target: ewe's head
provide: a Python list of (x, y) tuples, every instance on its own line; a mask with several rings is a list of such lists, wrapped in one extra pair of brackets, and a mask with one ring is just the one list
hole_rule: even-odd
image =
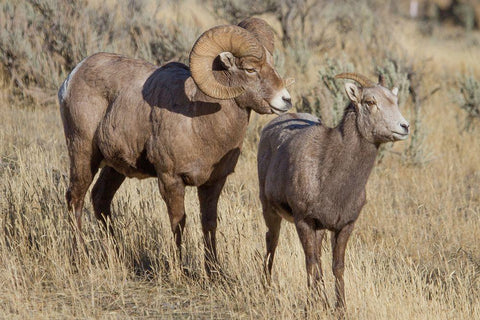
[(390, 141), (395, 141), (407, 139), (409, 132), (409, 124), (401, 114), (398, 107), (398, 89), (394, 87), (391, 91), (384, 86), (382, 75), (378, 84), (376, 84), (365, 77), (361, 75), (352, 73), (344, 73), (336, 76), (336, 78), (352, 79), (361, 85), (359, 86), (353, 83), (345, 83), (345, 89), (347, 94), (358, 114), (357, 121), (358, 127), (366, 139), (373, 143), (382, 143)]
[(251, 108), (259, 113), (284, 113), (291, 107), (290, 95), (286, 89), (285, 84), (274, 68), (273, 63), (273, 32), (268, 24), (261, 19), (251, 18), (243, 21), (237, 26), (232, 25), (215, 27), (203, 33), (193, 46), (190, 56), (190, 67), (193, 79), (202, 92), (211, 97), (218, 99), (231, 99), (235, 98), (240, 105)]

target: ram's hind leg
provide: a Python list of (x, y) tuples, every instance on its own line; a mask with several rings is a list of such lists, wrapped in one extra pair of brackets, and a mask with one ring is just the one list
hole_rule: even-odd
[(183, 181), (180, 177), (163, 174), (159, 176), (158, 183), (160, 192), (166, 204), (171, 227), (177, 248), (177, 254), (180, 264), (181, 262), (182, 254), (181, 250), (182, 236), (186, 221), (184, 202), (185, 192), (185, 185)]
[(101, 156), (98, 150), (93, 150), (92, 145), (90, 141), (77, 141), (73, 140), (68, 141), (69, 149), (74, 146), (76, 150), (69, 150), (70, 160), (70, 183), (66, 195), (67, 204), (70, 211), (73, 211), (75, 218), (73, 225), (76, 230), (77, 240), (84, 244), (82, 233), (82, 212), (84, 204), (84, 199), (87, 191), (98, 169), (101, 160)]
[(92, 200), (96, 218), (102, 222), (106, 230), (108, 230), (113, 239), (114, 237), (113, 226), (111, 216), (111, 202), (116, 192), (124, 181), (125, 180), (125, 176), (114, 169), (110, 167), (106, 167), (101, 170), (100, 175), (95, 184), (92, 190)]

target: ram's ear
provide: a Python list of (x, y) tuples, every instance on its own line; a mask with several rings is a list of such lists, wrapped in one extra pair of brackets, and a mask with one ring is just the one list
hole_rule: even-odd
[(235, 58), (231, 52), (221, 52), (219, 55), (220, 60), (223, 66), (226, 70), (229, 70), (233, 68), (236, 68), (235, 59)]
[(397, 88), (399, 87), (393, 87), (395, 88), (391, 88), (393, 89), (391, 90), (394, 95), (397, 96), (398, 96), (399, 89)]
[(190, 77), (186, 79), (184, 86), (185, 93), (188, 98), (192, 101), (193, 100), (198, 88), (195, 83), (192, 77)]
[(357, 87), (354, 83), (350, 83), (349, 82), (345, 83), (345, 89), (346, 93), (349, 98), (354, 104), (359, 105), (361, 101), (361, 88)]

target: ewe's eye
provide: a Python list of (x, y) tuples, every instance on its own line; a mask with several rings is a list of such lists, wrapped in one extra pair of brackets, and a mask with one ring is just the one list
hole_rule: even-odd
[(249, 69), (245, 69), (246, 72), (250, 74), (257, 72), (256, 71), (256, 70), (252, 68), (247, 68)]

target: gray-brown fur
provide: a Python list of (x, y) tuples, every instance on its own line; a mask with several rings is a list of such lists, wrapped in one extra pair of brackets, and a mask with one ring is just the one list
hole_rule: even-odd
[(409, 126), (398, 110), (396, 90), (391, 91), (380, 85), (362, 88), (350, 83), (346, 83), (346, 91), (351, 101), (339, 125), (334, 128), (325, 127), (316, 117), (309, 114), (285, 114), (268, 123), (262, 132), (258, 153), (258, 169), (261, 199), (265, 221), (268, 229), (266, 236), (267, 253), (266, 260), (266, 276), (270, 277), (282, 219), (295, 223), (305, 254), (309, 285), (323, 285), (321, 264), (320, 266), (321, 244), (326, 229), (332, 231), (333, 271), (336, 278), (336, 289), (337, 305), (343, 307), (345, 303), (343, 277), (345, 247), (351, 232), (366, 199), (365, 186), (374, 164), (378, 149), (381, 143), (404, 139), (408, 136)]
[[(223, 99), (213, 98), (200, 90), (186, 65), (179, 63), (169, 63), (159, 68), (143, 60), (127, 58), (116, 54), (100, 53), (88, 57), (76, 67), (65, 81), (59, 91), (59, 101), (70, 161), (70, 186), (66, 195), (68, 205), (75, 213), (78, 230), (81, 231), (81, 219), (84, 197), (99, 167), (104, 166), (92, 191), (92, 199), (96, 217), (106, 225), (111, 214), (110, 205), (115, 193), (126, 177), (146, 178), (157, 177), (160, 192), (166, 203), (173, 233), (179, 248), (181, 243), (181, 233), (185, 223), (184, 194), (186, 185), (198, 187), (202, 225), (205, 237), (205, 250), (207, 273), (216, 262), (215, 232), (217, 223), (217, 202), (227, 176), (234, 171), (246, 131), (251, 110), (261, 113), (284, 112), (291, 106), (290, 98), (282, 80), (263, 54), (263, 59), (236, 56), (231, 52), (216, 52), (212, 61), (214, 79), (220, 83), (212, 94), (218, 95), (225, 86), (238, 86), (242, 93), (235, 98)], [(235, 29), (237, 39), (246, 31), (239, 32), (238, 27), (228, 27), (224, 30)], [(255, 41), (251, 46), (260, 46), (265, 53), (265, 48)], [(254, 69), (254, 74), (245, 71), (246, 67)]]

